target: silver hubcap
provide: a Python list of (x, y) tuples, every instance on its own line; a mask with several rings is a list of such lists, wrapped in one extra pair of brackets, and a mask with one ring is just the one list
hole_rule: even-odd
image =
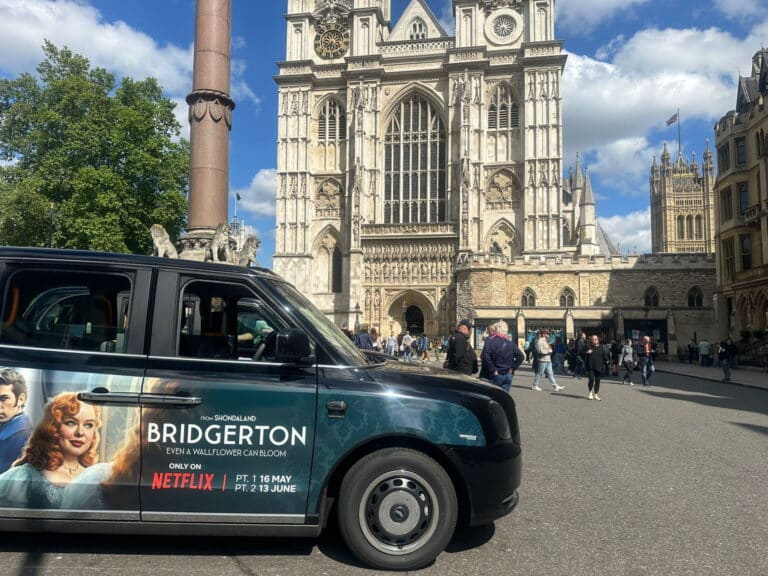
[(359, 520), (363, 534), (368, 542), (376, 549), (388, 554), (401, 555), (411, 553), (425, 545), (434, 534), (440, 511), (436, 496), (431, 486), (420, 475), (400, 469), (383, 474), (370, 483), (361, 500), (359, 510)]

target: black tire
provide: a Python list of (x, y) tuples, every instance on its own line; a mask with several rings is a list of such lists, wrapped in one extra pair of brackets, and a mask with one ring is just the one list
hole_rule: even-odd
[(388, 448), (371, 453), (354, 464), (347, 473), (341, 485), (338, 513), (340, 531), (347, 546), (358, 559), (376, 568), (388, 570), (408, 570), (420, 568), (432, 562), (445, 548), (453, 535), (457, 521), (457, 498), (453, 483), (443, 468), (432, 458), (415, 450), (402, 448)]

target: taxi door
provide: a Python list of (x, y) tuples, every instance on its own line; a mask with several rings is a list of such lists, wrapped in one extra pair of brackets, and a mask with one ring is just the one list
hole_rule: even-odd
[[(279, 524), (303, 524), (306, 519), (307, 498), (315, 433), (316, 369), (282, 365), (274, 361), (276, 333), (292, 326), (277, 311), (266, 303), (244, 277), (208, 277), (161, 272), (158, 278), (151, 338), (151, 349), (142, 397), (142, 459), (141, 492), (142, 522), (168, 522)], [(251, 330), (238, 333), (245, 326)]]

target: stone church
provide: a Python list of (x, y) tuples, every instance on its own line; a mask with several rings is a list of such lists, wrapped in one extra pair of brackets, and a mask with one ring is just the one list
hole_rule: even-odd
[[(673, 273), (681, 268), (679, 261), (644, 266), (638, 257), (621, 258), (599, 227), (589, 174), (578, 164), (564, 177), (561, 79), (566, 60), (561, 41), (555, 40), (554, 0), (454, 0), (455, 34), (449, 36), (423, 0), (412, 0), (396, 23), (392, 23), (390, 0), (288, 0), (286, 59), (279, 63), (278, 176), (275, 271), (303, 290), (336, 324), (370, 324), (384, 333), (425, 332), (431, 336), (448, 333), (462, 316), (477, 319), (477, 346), (484, 325), (494, 319), (506, 318), (513, 336), (523, 341), (536, 329), (545, 326), (566, 337), (581, 329), (612, 336), (632, 332), (633, 318), (647, 330), (658, 324), (666, 338), (675, 322), (665, 304), (684, 305), (685, 296), (667, 294), (650, 310), (643, 300), (646, 281), (637, 281), (651, 267)], [(714, 263), (699, 255), (689, 265), (713, 269)], [(690, 321), (698, 325), (711, 321), (711, 306), (705, 315)]]

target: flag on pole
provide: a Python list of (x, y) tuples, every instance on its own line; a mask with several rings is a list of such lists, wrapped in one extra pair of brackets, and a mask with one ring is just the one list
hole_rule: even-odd
[(666, 121), (666, 125), (669, 126), (677, 122), (678, 122), (679, 113), (676, 113)]

